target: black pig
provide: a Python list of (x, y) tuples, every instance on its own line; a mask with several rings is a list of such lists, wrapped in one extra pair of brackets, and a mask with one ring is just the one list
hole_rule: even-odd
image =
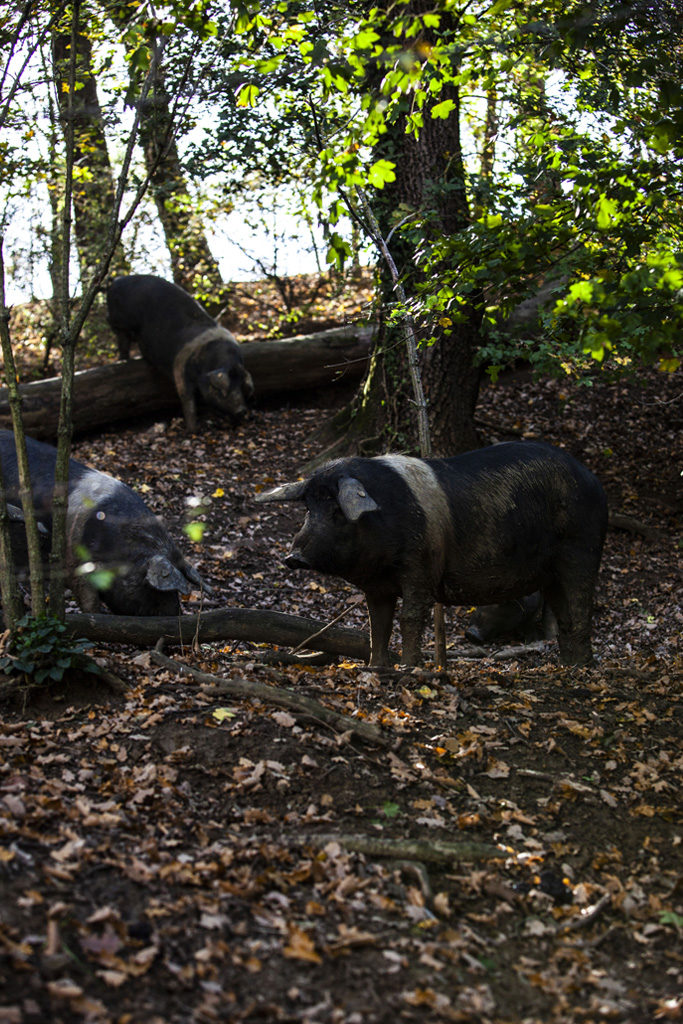
[[(141, 498), (123, 482), (71, 459), (69, 465), (67, 516), (67, 569), (72, 590), (82, 609), (89, 612), (98, 610), (100, 598), (115, 615), (177, 615), (181, 609), (178, 593), (188, 593), (203, 585), (199, 574), (185, 559), (159, 519), (151, 512)], [(40, 521), (50, 532), (56, 457), (56, 449), (49, 445), (26, 438), (35, 511)], [(0, 429), (0, 456), (8, 504), (20, 505), (18, 471), (13, 432)], [(83, 570), (89, 564), (104, 574)]]
[(107, 294), (108, 320), (117, 337), (119, 354), (122, 359), (128, 358), (132, 344), (137, 343), (143, 357), (154, 367), (174, 381), (181, 403), (187, 430), (197, 431), (197, 398), (236, 422), (245, 416), (254, 390), (252, 378), (245, 369), (239, 345), (229, 331), (221, 326), (182, 288), (155, 275), (130, 275), (116, 278), (110, 285)]
[[(548, 615), (548, 609), (543, 607), (543, 600), (541, 592), (537, 591), (532, 594), (501, 604), (478, 606), (470, 616), (465, 633), (466, 638), (475, 644), (485, 644), (499, 636), (510, 636), (516, 639), (542, 635), (548, 639), (553, 633), (553, 623), (546, 620), (553, 617)], [(539, 620), (542, 615), (543, 619), (542, 625)]]
[(291, 568), (309, 568), (340, 576), (364, 591), (370, 614), (371, 666), (386, 665), (396, 600), (402, 596), (401, 626), (404, 664), (419, 661), (422, 634), (431, 606), (436, 602), (458, 605), (508, 601), (539, 590), (557, 618), (561, 661), (578, 665), (589, 663), (592, 603), (607, 523), (606, 498), (601, 484), (593, 474), (566, 452), (543, 443), (512, 441), (445, 459), (423, 460), (395, 455), (372, 458), (349, 458), (332, 461), (304, 481), (286, 484), (258, 497), (257, 501), (302, 500), (307, 506), (307, 517), (285, 561)]

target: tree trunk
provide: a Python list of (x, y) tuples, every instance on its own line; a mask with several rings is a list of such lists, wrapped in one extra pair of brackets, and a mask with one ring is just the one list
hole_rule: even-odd
[[(470, 223), (460, 137), (459, 96), (455, 88), (438, 94), (438, 102), (451, 98), (456, 106), (448, 118), (431, 118), (429, 102), (424, 105), (423, 124), (418, 137), (406, 133), (403, 116), (389, 123), (375, 156), (394, 161), (396, 180), (377, 193), (373, 209), (385, 238), (396, 224), (396, 210), (415, 212), (422, 235), (430, 239), (457, 234)], [(478, 441), (473, 417), (479, 390), (480, 368), (475, 364), (483, 306), (480, 295), (474, 295), (457, 316), (440, 313), (433, 319), (415, 318), (420, 348), (420, 368), (427, 402), (434, 455), (447, 455), (477, 447)], [(337, 418), (333, 431), (346, 426), (346, 433), (336, 450), (363, 450), (364, 455), (393, 448), (417, 450), (415, 420), (405, 354), (396, 328), (387, 325), (379, 335), (366, 379), (345, 418)], [(409, 227), (403, 232), (395, 231), (390, 246), (409, 303), (423, 291), (427, 283), (415, 265), (415, 249)], [(382, 306), (385, 311), (397, 303), (392, 280), (380, 267)], [(413, 0), (406, 13), (418, 14), (432, 8), (424, 0)], [(409, 49), (430, 41), (426, 39), (409, 40)], [(438, 267), (430, 267), (430, 279), (438, 279)], [(382, 65), (377, 78), (385, 73)]]
[(499, 124), (498, 99), (495, 87), (490, 87), (487, 92), (486, 112), (483, 141), (480, 159), (480, 172), (483, 183), (488, 184), (492, 176), (495, 156), (495, 148)]
[[(89, 38), (81, 33), (77, 37), (76, 72), (77, 87), (72, 98), (72, 114), (69, 113), (69, 67), (71, 51), (71, 37), (69, 33), (55, 32), (52, 38), (53, 72), (62, 124), (66, 135), (67, 117), (72, 118), (74, 145), (74, 170), (73, 206), (75, 217), (75, 236), (82, 281), (88, 280), (105, 257), (105, 251), (110, 234), (111, 214), (115, 204), (115, 188), (103, 125), (103, 117), (92, 67), (92, 50)], [(129, 265), (120, 242), (112, 259), (111, 268), (114, 273), (129, 273)]]
[[(245, 365), (253, 377), (257, 400), (274, 394), (289, 393), (323, 386), (342, 385), (363, 375), (367, 362), (372, 327), (336, 328), (319, 334), (277, 341), (244, 343), (241, 347)], [(141, 357), (77, 372), (74, 381), (73, 412), (73, 431), (78, 434), (142, 416), (180, 412), (179, 400), (172, 381), (162, 378)], [(28, 435), (41, 440), (53, 441), (56, 437), (62, 379), (56, 377), (19, 386), (24, 424)], [(0, 426), (12, 428), (8, 391), (4, 387), (0, 391)]]
[(183, 171), (174, 135), (175, 125), (169, 97), (159, 68), (147, 98), (140, 108), (140, 137), (152, 191), (170, 255), (174, 282), (192, 295), (214, 316), (229, 306), (229, 288), (223, 281), (218, 264), (210, 250), (200, 217), (196, 213), (196, 199), (190, 193)]

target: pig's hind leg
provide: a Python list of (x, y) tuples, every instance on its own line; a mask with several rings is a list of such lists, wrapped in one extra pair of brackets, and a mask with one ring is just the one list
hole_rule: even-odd
[(566, 564), (564, 570), (560, 569), (551, 584), (544, 589), (544, 596), (557, 621), (557, 630), (560, 658), (563, 664), (582, 666), (589, 664), (593, 658), (591, 643), (591, 631), (594, 594), (598, 570), (588, 566), (579, 559), (570, 564)]
[(130, 356), (131, 347), (136, 343), (135, 333), (120, 327), (112, 327), (116, 338), (119, 358), (121, 360), (128, 360)]

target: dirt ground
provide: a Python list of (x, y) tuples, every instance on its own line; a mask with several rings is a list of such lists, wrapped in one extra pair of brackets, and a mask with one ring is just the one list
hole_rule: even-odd
[[(683, 868), (680, 538), (683, 374), (647, 372), (642, 385), (538, 380), (520, 373), (484, 390), (478, 414), (482, 443), (535, 436), (564, 446), (598, 473), (613, 509), (648, 527), (647, 533), (610, 529), (598, 589), (594, 634), (595, 667), (560, 667), (555, 645), (473, 649), (462, 640), (466, 608), (449, 611), (449, 670), (370, 671), (360, 663), (269, 665), (261, 660), (269, 645), (227, 643), (166, 651), (171, 658), (225, 680), (269, 684), (274, 700), (235, 697), (153, 661), (149, 652), (130, 646), (99, 645), (94, 653), (131, 686), (123, 695), (84, 681), (3, 703), (0, 713), (0, 1024), (178, 1024), (249, 1021), (348, 1024), (442, 1021), (541, 1024), (639, 1024), (683, 1020)], [(215, 591), (203, 608), (237, 606), (293, 612), (325, 623), (346, 609), (345, 625), (366, 629), (365, 608), (343, 581), (285, 569), (281, 560), (303, 515), (296, 506), (254, 504), (256, 490), (290, 479), (317, 449), (313, 431), (345, 395), (327, 391), (256, 409), (252, 419), (233, 430), (206, 417), (199, 436), (187, 436), (180, 420), (138, 424), (77, 441), (74, 455), (138, 488)], [(334, 728), (312, 712), (275, 704), (284, 689), (347, 716)], [(181, 530), (197, 497), (205, 508), (203, 541), (191, 545)], [(359, 723), (375, 725), (377, 734), (363, 739), (354, 730)]]

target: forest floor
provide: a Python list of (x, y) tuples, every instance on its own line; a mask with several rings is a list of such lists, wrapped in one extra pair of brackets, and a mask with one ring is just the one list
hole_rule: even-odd
[[(477, 412), (482, 444), (518, 437), (546, 439), (567, 448), (602, 478), (613, 509), (646, 524), (648, 534), (609, 530), (598, 589), (594, 631), (595, 666), (579, 669), (559, 666), (555, 645), (472, 648), (462, 640), (466, 609), (450, 610), (448, 671), (371, 671), (360, 663), (268, 665), (261, 659), (266, 645), (227, 643), (167, 651), (173, 659), (229, 681), (259, 682), (316, 700), (348, 717), (348, 729), (262, 699), (236, 698), (154, 662), (149, 652), (132, 646), (98, 645), (94, 654), (131, 687), (124, 695), (82, 680), (19, 697), (16, 686), (0, 710), (0, 1024), (197, 1024), (240, 1021), (345, 1024), (454, 1021), (487, 1024), (645, 1024), (683, 1020), (683, 741), (680, 545), (683, 375), (646, 371), (640, 384), (538, 380), (518, 372), (485, 389)], [(198, 436), (188, 436), (179, 420), (138, 424), (77, 440), (74, 456), (127, 481), (160, 513), (215, 593), (203, 606), (278, 609), (328, 622), (345, 609), (344, 625), (366, 630), (365, 609), (343, 581), (285, 569), (281, 561), (303, 516), (295, 505), (254, 505), (257, 490), (292, 478), (317, 450), (314, 431), (345, 395), (327, 391), (260, 408), (234, 431), (207, 417)], [(200, 545), (183, 538), (189, 498), (201, 498), (206, 529)], [(359, 722), (378, 726), (377, 735), (364, 740), (353, 729)]]

